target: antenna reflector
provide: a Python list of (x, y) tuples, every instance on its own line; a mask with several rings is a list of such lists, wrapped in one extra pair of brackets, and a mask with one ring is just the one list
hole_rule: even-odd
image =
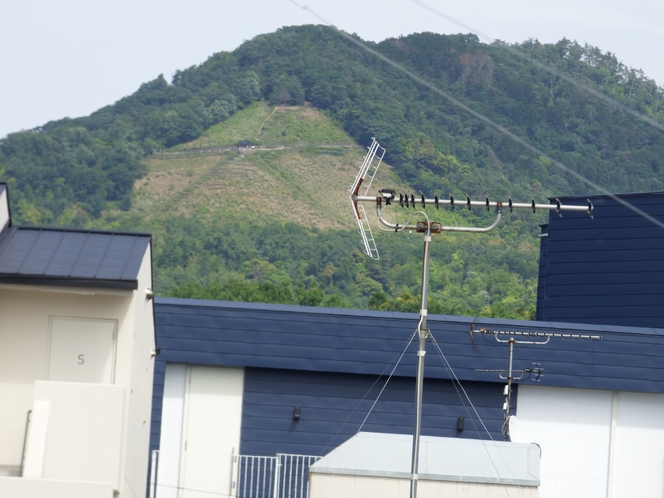
[[(372, 139), (372, 143), (361, 165), (354, 181), (349, 191), (354, 195), (359, 195), (363, 196), (367, 194), (369, 190), (384, 156), (385, 152), (385, 148), (381, 147), (374, 137)], [(364, 183), (363, 191), (360, 195), (359, 190), (361, 183)]]
[(362, 204), (357, 205), (357, 209), (360, 215), (358, 219), (359, 232), (362, 238), (365, 249), (365, 254), (375, 260), (380, 259), (376, 244), (363, 206)]

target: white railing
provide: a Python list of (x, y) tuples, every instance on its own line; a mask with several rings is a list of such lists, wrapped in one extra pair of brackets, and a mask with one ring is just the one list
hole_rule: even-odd
[(242, 498), (271, 498), (275, 497), (278, 462), (277, 457), (261, 456), (252, 456), (240, 455), (238, 458), (233, 489), (235, 490), (235, 497)]
[(310, 466), (321, 458), (317, 456), (286, 454), (277, 454), (277, 466), (275, 498), (308, 498), (309, 491), (308, 472)]
[(229, 493), (228, 489), (204, 489), (195, 482), (189, 480), (185, 483), (181, 483), (181, 479), (172, 473), (172, 461), (170, 472), (160, 478), (159, 472), (160, 462), (160, 450), (154, 450), (151, 456), (149, 498), (164, 498), (193, 496), (200, 492), (207, 493), (211, 498), (215, 496), (237, 498), (308, 498), (309, 489), (308, 476), (309, 467), (322, 457), (316, 456), (288, 454), (279, 454), (272, 456), (230, 455), (230, 467), (215, 469), (215, 472), (230, 472), (232, 480)]

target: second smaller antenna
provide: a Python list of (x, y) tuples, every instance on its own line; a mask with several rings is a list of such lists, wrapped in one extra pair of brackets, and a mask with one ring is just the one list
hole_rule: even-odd
[[(515, 344), (532, 345), (545, 345), (553, 338), (589, 340), (601, 340), (602, 336), (598, 335), (555, 333), (532, 331), (512, 331), (494, 330), (482, 328), (476, 330), (472, 325), (470, 332), (479, 332), (483, 334), (492, 334), (498, 343), (505, 343), (509, 344), (509, 361), (507, 370), (498, 370), (478, 369), (477, 372), (497, 372), (500, 378), (507, 381), (503, 394), (505, 398), (503, 406), (504, 415), (503, 434), (505, 441), (511, 441), (509, 428), (511, 405), (511, 401), (512, 383), (521, 379), (528, 375), (535, 376), (534, 380), (539, 380), (543, 370), (539, 363), (534, 363), (535, 367), (519, 370), (513, 370), (513, 350)], [(502, 336), (510, 336), (504, 339), (499, 338)], [(514, 337), (523, 337), (523, 339), (517, 339)]]

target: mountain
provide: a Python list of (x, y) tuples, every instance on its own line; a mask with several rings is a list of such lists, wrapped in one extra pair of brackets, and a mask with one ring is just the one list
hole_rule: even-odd
[[(378, 234), (383, 259), (378, 264), (360, 255), (344, 193), (372, 136), (387, 148), (384, 184), (431, 195), (545, 201), (550, 196), (592, 193), (588, 187), (454, 105), (368, 53), (331, 28), (303, 25), (256, 37), (233, 52), (215, 54), (202, 64), (177, 72), (170, 84), (162, 76), (141, 86), (137, 92), (84, 118), (55, 121), (35, 130), (13, 134), (0, 141), (0, 172), (10, 186), (15, 218), (25, 223), (144, 229), (154, 232), (157, 292), (194, 296), (397, 309), (417, 309), (419, 242), (412, 237)], [(616, 192), (662, 190), (664, 141), (662, 132), (514, 56), (510, 47), (558, 70), (664, 124), (663, 90), (643, 75), (619, 63), (614, 55), (566, 40), (546, 45), (531, 40), (511, 47), (481, 44), (474, 35), (447, 36), (423, 33), (367, 45), (403, 65), (604, 188)], [(439, 311), (489, 315), (530, 316), (537, 270), (536, 227), (544, 218), (516, 212), (494, 235), (481, 237), (446, 234), (434, 248), (432, 296)], [(483, 213), (439, 213), (446, 224), (484, 224), (488, 218)], [(255, 142), (257, 149), (236, 149), (239, 141)]]

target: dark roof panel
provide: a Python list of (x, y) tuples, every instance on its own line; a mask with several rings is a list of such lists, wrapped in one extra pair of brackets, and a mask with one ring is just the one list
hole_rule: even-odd
[(138, 272), (151, 238), (149, 234), (118, 233), (70, 229), (23, 227), (12, 227), (4, 230), (0, 235), (0, 282), (5, 283), (76, 286), (133, 289), (137, 287)]
[(101, 278), (122, 278), (129, 261), (126, 255), (133, 253), (133, 248), (136, 242), (136, 237), (120, 237), (116, 236), (111, 239), (107, 251), (106, 256), (101, 263), (97, 276)]
[(42, 275), (46, 273), (53, 256), (58, 251), (53, 249), (58, 247), (64, 236), (62, 232), (41, 231), (38, 235), (33, 244), (30, 250), (26, 255), (25, 259), (19, 271), (23, 273)]
[(55, 276), (71, 276), (79, 254), (82, 249), (88, 234), (74, 232), (67, 235), (69, 236), (63, 238), (52, 259), (48, 269), (48, 274)]
[(109, 246), (111, 238), (98, 234), (88, 234), (88, 236), (76, 261), (73, 273), (82, 277), (86, 277), (91, 278), (95, 277), (98, 273)]
[(4, 242), (0, 256), (0, 274), (9, 273), (19, 273), (25, 261), (33, 247), (39, 235), (39, 231), (32, 231), (19, 234), (15, 228), (4, 230), (2, 237)]

